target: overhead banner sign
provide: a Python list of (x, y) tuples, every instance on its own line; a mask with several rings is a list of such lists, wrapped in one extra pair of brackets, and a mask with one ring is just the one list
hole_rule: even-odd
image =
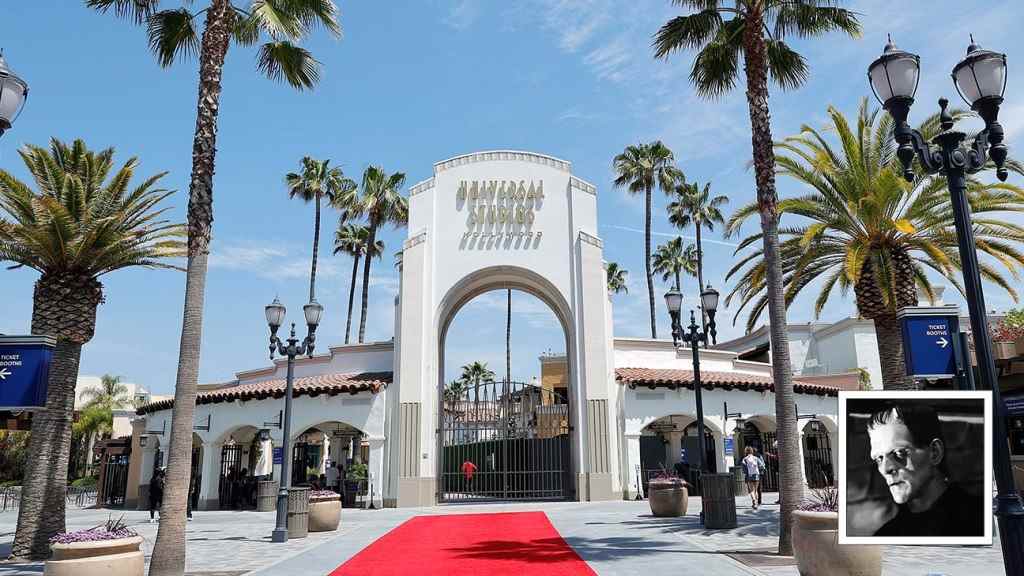
[(51, 337), (29, 336), (0, 336), (0, 410), (27, 410), (45, 406), (49, 369), (56, 341)]
[(1024, 394), (1016, 394), (1014, 395), (1008, 395), (1003, 397), (1008, 415), (1013, 416), (1024, 416)]
[(959, 309), (954, 306), (947, 307), (915, 307), (902, 309), (897, 313), (901, 323), (903, 346), (907, 375), (912, 377), (933, 379), (954, 378), (958, 375), (956, 354), (959, 348), (957, 340), (959, 333)]

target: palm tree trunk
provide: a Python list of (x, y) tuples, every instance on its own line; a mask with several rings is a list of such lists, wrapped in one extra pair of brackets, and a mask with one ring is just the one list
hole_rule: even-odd
[(85, 452), (84, 476), (91, 476), (92, 466), (92, 455), (95, 444), (96, 432), (94, 431), (90, 431), (88, 437), (87, 448)]
[(102, 285), (92, 277), (80, 278), (67, 274), (63, 275), (44, 275), (35, 284), (31, 330), (34, 335), (49, 335), (58, 339), (50, 365), (45, 408), (34, 414), (27, 453), (32, 456), (25, 459), (25, 472), (15, 535), (11, 551), (12, 557), (42, 560), (50, 555), (49, 538), (65, 529), (65, 502), (75, 391), (82, 345), (93, 337), (97, 307), (102, 300)]
[(651, 238), (652, 216), (652, 190), (648, 187), (645, 192), (645, 265), (647, 284), (649, 299), (650, 315), (651, 335), (652, 339), (657, 339), (655, 305), (651, 264)]
[(216, 138), (223, 67), (229, 45), (234, 13), (228, 0), (212, 0), (207, 12), (201, 47), (196, 129), (193, 144), (188, 216), (188, 253), (183, 318), (168, 454), (163, 504), (150, 566), (149, 576), (180, 576), (184, 573), (186, 552), (185, 543), (186, 509), (191, 470), (193, 422), (199, 370), (205, 288), (213, 214), (213, 177), (215, 168)]
[(368, 305), (368, 295), (369, 281), (372, 258), (369, 253), (376, 241), (377, 224), (371, 220), (370, 225), (369, 236), (367, 242), (367, 248), (368, 252), (364, 264), (364, 269), (361, 293), (362, 291), (360, 324), (358, 336), (358, 343), (364, 342)]
[(510, 347), (511, 325), (511, 289), (507, 289), (507, 307), (506, 330), (506, 383), (511, 381)]
[(763, 13), (756, 11), (749, 15), (744, 31), (745, 64), (748, 106), (752, 132), (752, 148), (762, 229), (771, 340), (771, 350), (776, 409), (780, 478), (779, 555), (792, 555), (791, 516), (803, 495), (803, 487), (792, 375), (791, 369), (779, 248), (777, 198), (774, 174), (775, 163), (768, 100), (766, 47), (763, 36)]
[(349, 344), (354, 297), (357, 277), (358, 266), (360, 259), (360, 255), (358, 252), (353, 255), (353, 265), (348, 305), (347, 318), (345, 332), (345, 344)]
[[(697, 257), (698, 295), (703, 291), (705, 286), (703, 276), (703, 255), (702, 250), (701, 223), (698, 219), (695, 223), (695, 234), (697, 250)], [(702, 305), (701, 309), (702, 315), (702, 327), (706, 333), (707, 316), (706, 312)]]
[(907, 377), (903, 349), (902, 334), (895, 315), (888, 315), (884, 317), (875, 318), (874, 323), (884, 390), (917, 390), (921, 389), (914, 379)]
[(321, 222), (321, 199), (320, 195), (316, 195), (315, 202), (315, 213), (314, 230), (313, 247), (311, 268), (309, 298), (310, 302), (314, 301), (315, 297), (315, 285), (318, 254), (318, 250)]

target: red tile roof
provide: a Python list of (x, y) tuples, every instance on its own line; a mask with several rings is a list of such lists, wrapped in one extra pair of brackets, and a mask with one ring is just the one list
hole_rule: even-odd
[[(378, 392), (392, 382), (393, 372), (367, 372), (347, 374), (328, 374), (295, 378), (294, 383), (294, 396), (316, 396), (320, 394), (336, 395), (342, 393), (356, 394), (363, 391)], [(268, 398), (282, 398), (285, 393), (286, 382), (283, 378), (253, 383), (239, 384), (202, 392), (197, 395), (197, 404), (205, 404), (225, 402), (236, 400), (258, 400)], [(144, 405), (136, 411), (141, 415), (167, 409), (173, 407), (173, 399), (168, 399)]]
[[(693, 371), (676, 369), (624, 368), (616, 368), (616, 379), (621, 383), (632, 387), (645, 386), (649, 388), (666, 387), (673, 389), (681, 386), (693, 390)], [(715, 388), (774, 392), (774, 385), (772, 377), (731, 372), (701, 371), (701, 381), (704, 389), (710, 390)], [(795, 393), (838, 396), (838, 388), (822, 385), (794, 382)]]

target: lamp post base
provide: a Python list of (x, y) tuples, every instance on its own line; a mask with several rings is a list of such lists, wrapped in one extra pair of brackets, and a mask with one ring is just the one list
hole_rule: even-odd
[(282, 529), (280, 528), (275, 528), (272, 533), (272, 542), (277, 543), (284, 543), (288, 541), (288, 532), (287, 528)]
[(1000, 495), (995, 498), (994, 512), (999, 529), (1000, 545), (1002, 549), (1007, 576), (1024, 576), (1024, 522), (1024, 504), (1015, 492), (1013, 495)]

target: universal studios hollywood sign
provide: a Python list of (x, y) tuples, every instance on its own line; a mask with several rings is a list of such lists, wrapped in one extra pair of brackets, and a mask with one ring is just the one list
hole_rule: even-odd
[(536, 212), (541, 208), (544, 198), (544, 186), (542, 180), (533, 181), (521, 180), (461, 180), (456, 195), (456, 210), (467, 212), (467, 228), (463, 238), (511, 238), (517, 236), (530, 238), (541, 237), (541, 232), (532, 230)]

